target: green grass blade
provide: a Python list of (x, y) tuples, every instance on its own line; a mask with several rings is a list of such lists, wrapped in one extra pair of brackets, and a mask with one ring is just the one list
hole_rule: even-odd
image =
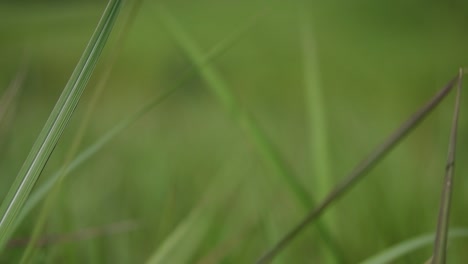
[[(202, 77), (211, 89), (220, 102), (244, 131), (253, 143), (260, 155), (265, 161), (286, 184), (294, 195), (299, 204), (305, 208), (308, 208), (314, 204), (314, 200), (300, 181), (294, 171), (284, 159), (276, 147), (259, 125), (248, 112), (243, 109), (235, 96), (226, 83), (214, 68), (204, 62), (202, 54), (196, 44), (183, 29), (176, 19), (163, 6), (158, 6), (157, 10), (159, 17), (169, 32), (174, 38), (178, 44), (192, 61)], [(334, 252), (337, 259), (341, 258), (338, 247), (331, 237), (330, 232), (319, 222), (318, 229), (325, 243)]]
[(170, 234), (166, 239), (164, 239), (147, 261), (147, 264), (182, 263), (189, 263), (192, 255), (201, 245), (202, 238), (209, 232), (214, 216), (222, 211), (224, 213), (227, 207), (226, 204), (230, 201), (227, 197), (239, 195), (238, 192), (245, 178), (241, 177), (232, 177), (231, 171), (239, 168), (240, 164), (246, 164), (235, 159), (225, 164), (218, 174), (207, 186), (203, 196), (191, 211), (189, 215), (182, 220)]
[[(175, 18), (163, 6), (158, 6), (157, 10), (159, 17), (169, 32), (174, 38), (178, 44), (192, 61), (202, 77), (220, 102), (244, 131), (253, 143), (260, 155), (265, 161), (286, 184), (289, 188), (300, 205), (307, 208), (314, 204), (314, 200), (300, 181), (294, 171), (284, 159), (276, 147), (259, 125), (248, 112), (243, 109), (235, 96), (226, 83), (214, 68), (204, 62), (201, 51)], [(334, 252), (337, 259), (342, 258), (339, 250), (330, 233), (323, 225), (319, 223), (318, 229), (326, 245)]]
[(75, 159), (69, 163), (65, 169), (61, 169), (55, 173), (42, 184), (35, 189), (30, 196), (21, 211), (16, 222), (14, 224), (14, 228), (17, 228), (22, 221), (46, 196), (60, 178), (62, 174), (66, 177), (68, 175), (89, 159), (100, 150), (120, 133), (127, 128), (145, 114), (168, 98), (175, 90), (175, 89), (169, 91), (147, 104), (138, 111), (125, 119), (116, 125), (99, 139), (77, 155)]
[(298, 235), (310, 224), (315, 221), (335, 202), (354, 186), (360, 180), (381, 160), (433, 110), (446, 96), (450, 92), (457, 81), (457, 77), (455, 77), (444, 87), (428, 102), (415, 113), (397, 129), (380, 145), (356, 166), (353, 171), (341, 180), (333, 190), (320, 202), (318, 206), (313, 209), (291, 230), (278, 242), (259, 259), (257, 263), (270, 263), (276, 255), (277, 255)]
[(265, 15), (270, 13), (272, 10), (270, 5), (268, 5), (255, 12), (252, 17), (248, 18), (246, 23), (234, 31), (229, 35), (212, 47), (209, 52), (205, 55), (204, 64), (208, 63), (210, 61), (214, 58), (219, 56), (221, 54), (229, 47), (234, 45), (238, 40), (242, 39), (242, 36), (247, 32), (262, 19)]
[(454, 170), (455, 156), (457, 141), (458, 122), (459, 118), (460, 104), (463, 70), (460, 68), (456, 98), (453, 117), (450, 137), (448, 154), (444, 184), (441, 200), (441, 203), (439, 212), (436, 236), (435, 240), (433, 257), (432, 262), (434, 264), (444, 264), (446, 261), (447, 235), (448, 230), (453, 184)]
[[(201, 208), (194, 208), (189, 216), (185, 218), (165, 240), (161, 244), (158, 249), (149, 259), (146, 263), (148, 264), (152, 264), (175, 263), (168, 260), (172, 259), (172, 261), (177, 257), (178, 261), (182, 258), (186, 261), (192, 250), (179, 246), (189, 237), (196, 244), (200, 243), (203, 235), (208, 231), (209, 227), (210, 217), (203, 214)], [(178, 251), (175, 255), (177, 248), (184, 251), (185, 251), (182, 257)], [(179, 263), (187, 263), (185, 262), (176, 262)]]
[(236, 98), (227, 85), (214, 68), (204, 62), (203, 56), (200, 50), (191, 38), (184, 31), (173, 16), (162, 6), (158, 6), (157, 9), (159, 17), (169, 32), (173, 36), (177, 43), (194, 63), (197, 69), (219, 101), (227, 110), (243, 129), (245, 129), (260, 153), (275, 170), (285, 181), (304, 206), (309, 206), (313, 203), (311, 195), (307, 191), (294, 174), (291, 169), (283, 159), (279, 153), (260, 127), (248, 113), (243, 110)]
[[(185, 73), (179, 84), (150, 101), (129, 117), (125, 118), (83, 151), (77, 155), (75, 159), (69, 163), (63, 173), (65, 177), (94, 155), (120, 133), (124, 130), (129, 127), (141, 117), (153, 109), (158, 106), (178, 90), (182, 89), (187, 82), (193, 75), (194, 70), (190, 67)], [(60, 179), (60, 171), (55, 173), (33, 191), (19, 214), (18, 219), (14, 224), (16, 229), (21, 222), (28, 214), (44, 198), (54, 185)], [(212, 48), (204, 57), (204, 64), (209, 63), (231, 47), (233, 43), (256, 23), (261, 13), (259, 12), (240, 29), (229, 35), (223, 40)]]
[(1, 206), (0, 211), (1, 218), (0, 223), (0, 248), (3, 248), (8, 237), (14, 226), (15, 220), (50, 156), (80, 99), (82, 93), (92, 73), (117, 17), (118, 11), (121, 4), (121, 0), (111, 0), (108, 5), (89, 43), (56, 104), (23, 165)]
[(52, 191), (48, 193), (47, 198), (43, 205), (35, 224), (30, 241), (22, 257), (21, 263), (27, 263), (34, 258), (36, 251), (36, 244), (40, 237), (46, 223), (48, 215), (54, 206), (60, 192), (61, 186), (66, 174), (66, 169), (75, 156), (81, 143), (88, 126), (89, 122), (95, 111), (95, 108), (104, 91), (119, 56), (124, 45), (125, 39), (136, 16), (141, 5), (142, 0), (137, 0), (132, 6), (128, 15), (123, 18), (123, 25), (116, 33), (117, 37), (114, 45), (110, 47), (109, 58), (105, 63), (104, 72), (100, 77), (98, 83), (94, 88), (92, 96), (85, 113), (81, 121), (78, 129), (75, 133), (72, 143), (65, 157), (62, 169), (59, 173), (59, 176)]
[[(305, 95), (308, 121), (309, 146), (310, 164), (311, 165), (310, 176), (312, 180), (314, 196), (315, 200), (320, 199), (326, 195), (326, 192), (332, 188), (332, 180), (330, 170), (330, 166), (328, 148), (328, 134), (326, 120), (326, 107), (320, 77), (316, 45), (313, 34), (312, 22), (308, 10), (307, 6), (304, 2), (300, 11), (301, 22), (300, 20), (303, 59)], [(332, 211), (320, 222), (331, 231), (334, 221), (334, 215)], [(324, 247), (324, 262), (331, 263), (335, 257), (336, 253)], [(345, 262), (342, 258), (336, 263), (341, 263)]]
[(325, 102), (322, 89), (315, 42), (312, 33), (311, 21), (306, 11), (303, 11), (302, 32), (304, 76), (306, 105), (308, 110), (309, 128), (308, 132), (310, 136), (309, 143), (309, 151), (311, 156), (312, 172), (314, 180), (314, 192), (316, 198), (323, 197), (330, 188), (331, 190), (332, 184), (329, 161), (327, 129), (325, 109)]
[(17, 98), (23, 87), (26, 77), (29, 66), (29, 59), (24, 58), (15, 76), (5, 90), (2, 95), (0, 99), (0, 149), (5, 141), (5, 137), (7, 133), (9, 125), (14, 117), (15, 112), (16, 108), (16, 104)]
[[(360, 263), (362, 264), (378, 264), (393, 263), (398, 259), (412, 252), (422, 248), (426, 246), (430, 246), (433, 240), (435, 234), (434, 233), (430, 234), (424, 235), (418, 237), (407, 240), (399, 243), (379, 253), (374, 256), (370, 257), (365, 260)], [(448, 235), (450, 239), (463, 238), (468, 238), (468, 228), (459, 228), (457, 229), (453, 229), (449, 231)]]
[(3, 93), (0, 99), (0, 128), (2, 127), (7, 115), (9, 109), (11, 105), (14, 101), (21, 89), (25, 80), (28, 66), (26, 62), (23, 62), (17, 72), (15, 76), (10, 83)]

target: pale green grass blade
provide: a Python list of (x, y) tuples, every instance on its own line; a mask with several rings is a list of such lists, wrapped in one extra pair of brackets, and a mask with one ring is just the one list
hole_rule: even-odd
[[(192, 250), (188, 251), (189, 250), (180, 245), (188, 236), (194, 243), (200, 243), (203, 235), (206, 233), (209, 228), (209, 224), (210, 220), (208, 216), (204, 215), (200, 208), (194, 208), (190, 215), (183, 220), (162, 244), (154, 254), (149, 259), (146, 263), (151, 264), (173, 263), (175, 262), (169, 262), (170, 259), (174, 260), (174, 258), (187, 260), (187, 256), (191, 253)], [(184, 256), (179, 255), (180, 252), (176, 253), (177, 247), (180, 250), (184, 250)], [(183, 263), (182, 261), (177, 263)], [(173, 255), (178, 255), (177, 257)]]
[[(433, 241), (435, 233), (424, 235), (418, 237), (407, 240), (397, 244), (379, 253), (374, 256), (370, 257), (365, 260), (360, 263), (362, 264), (381, 264), (392, 263), (398, 259), (412, 252), (427, 246), (430, 246)], [(456, 229), (453, 229), (448, 233), (449, 239), (464, 238), (468, 238), (468, 229), (464, 228), (460, 228)]]
[(100, 77), (96, 87), (94, 87), (93, 94), (77, 131), (74, 136), (72, 143), (65, 158), (61, 171), (59, 171), (59, 177), (52, 191), (48, 193), (48, 196), (36, 220), (30, 241), (22, 257), (21, 263), (28, 263), (31, 259), (35, 259), (34, 257), (36, 250), (36, 243), (39, 239), (46, 223), (48, 215), (55, 205), (55, 201), (58, 199), (62, 183), (65, 177), (66, 169), (75, 156), (80, 146), (85, 133), (88, 127), (89, 122), (95, 111), (95, 108), (104, 91), (118, 58), (118, 56), (121, 52), (127, 35), (141, 5), (141, 0), (137, 0), (132, 6), (129, 12), (129, 14), (124, 17), (123, 25), (116, 34), (117, 35), (115, 43), (111, 48), (109, 54), (109, 59), (105, 62), (104, 72)]
[[(145, 105), (132, 115), (124, 119), (78, 155), (74, 160), (69, 163), (64, 172), (64, 175), (67, 176), (94, 155), (120, 133), (129, 127), (141, 117), (158, 106), (178, 90), (183, 88), (187, 81), (192, 77), (193, 69), (189, 69), (183, 77), (181, 82), (173, 88), (168, 90), (161, 95), (155, 98)], [(15, 230), (18, 226), (27, 215), (46, 195), (60, 178), (60, 172), (55, 173), (41, 185), (35, 188), (22, 209), (17, 221), (15, 223)], [(261, 12), (258, 12), (240, 29), (229, 35), (223, 40), (211, 49), (204, 58), (204, 63), (208, 63), (220, 55), (230, 47), (232, 46), (234, 42), (248, 30), (257, 22)]]
[(439, 104), (453, 88), (457, 81), (458, 76), (451, 80), (434, 96), (424, 105), (420, 108), (405, 122), (401, 125), (380, 145), (360, 162), (348, 175), (344, 177), (328, 195), (320, 202), (318, 206), (314, 208), (293, 228), (279, 241), (260, 257), (257, 263), (269, 263), (288, 245), (310, 224), (317, 220), (330, 206), (340, 198), (356, 184), (375, 166), (407, 135), (423, 120), (427, 117), (430, 112), (436, 108)]
[(454, 168), (456, 147), (457, 143), (458, 122), (459, 118), (460, 104), (461, 92), (463, 73), (463, 69), (460, 69), (458, 80), (458, 84), (455, 104), (453, 117), (450, 137), (448, 155), (446, 167), (446, 171), (439, 212), (436, 236), (435, 239), (433, 257), (431, 263), (436, 264), (445, 264), (446, 260), (447, 236), (449, 225), (449, 220), (451, 203), (451, 199), (453, 187)]
[(7, 133), (16, 113), (17, 99), (23, 88), (29, 66), (29, 58), (24, 57), (22, 62), (17, 71), (15, 76), (7, 87), (4, 91), (0, 99), (0, 150), (2, 147), (6, 140)]
[[(333, 182), (331, 177), (328, 147), (328, 136), (326, 120), (326, 108), (320, 76), (316, 44), (314, 40), (312, 22), (309, 16), (307, 5), (303, 4), (300, 12), (301, 16), (301, 32), (303, 60), (305, 95), (307, 111), (308, 123), (310, 166), (311, 164), (311, 176), (313, 185), (314, 197), (317, 200), (325, 196), (327, 191), (331, 189)], [(320, 222), (330, 230), (334, 223), (334, 216), (333, 212), (329, 212), (326, 218)], [(324, 247), (324, 262), (331, 263), (335, 257), (333, 252)], [(341, 258), (340, 263), (345, 262)]]
[[(281, 230), (279, 229), (277, 224), (273, 222), (273, 215), (271, 212), (266, 220), (265, 218), (265, 224), (264, 224), (268, 242), (270, 243), (274, 243), (281, 235)], [(275, 260), (274, 264), (283, 264), (288, 262), (286, 261), (285, 260), (285, 256), (280, 256)]]
[[(192, 61), (209, 87), (234, 120), (244, 129), (247, 135), (255, 146), (260, 155), (265, 161), (286, 184), (294, 195), (299, 204), (306, 208), (311, 207), (314, 203), (313, 199), (288, 163), (285, 161), (280, 152), (262, 129), (249, 113), (243, 109), (235, 96), (215, 68), (210, 65), (204, 63), (203, 56), (201, 51), (196, 44), (183, 29), (176, 19), (162, 6), (157, 6), (156, 9), (162, 22), (178, 44)], [(318, 228), (322, 238), (326, 244), (334, 252), (337, 259), (342, 258), (338, 248), (325, 227), (319, 223)]]
[(228, 47), (232, 46), (239, 40), (241, 40), (243, 35), (247, 32), (262, 19), (265, 15), (269, 14), (272, 10), (271, 5), (267, 5), (259, 10), (255, 12), (253, 16), (249, 18), (245, 24), (241, 26), (233, 32), (211, 48), (209, 52), (205, 55), (204, 64), (208, 63), (210, 61), (214, 58), (225, 51)]
[[(235, 158), (225, 165), (208, 186), (203, 196), (187, 217), (183, 219), (173, 231), (157, 248), (150, 258), (148, 259), (147, 264), (182, 263), (189, 263), (190, 258), (197, 248), (201, 246), (201, 242), (203, 238), (209, 231), (215, 214), (222, 210), (226, 210), (226, 204), (231, 196), (238, 195), (239, 188), (244, 180), (244, 177), (234, 177), (231, 171), (238, 170), (240, 164), (245, 165), (246, 161), (242, 162)], [(241, 175), (247, 175), (246, 173)]]
[(58, 141), (72, 114), (78, 103), (82, 93), (92, 73), (101, 52), (104, 47), (113, 25), (117, 17), (118, 11), (121, 4), (120, 0), (110, 1), (89, 43), (63, 91), (32, 149), (15, 180), (2, 204), (0, 211), (1, 218), (0, 223), (0, 248), (4, 248), (3, 247), (13, 229), (16, 218), (38, 178)]
[(331, 190), (332, 182), (330, 168), (328, 145), (328, 136), (326, 120), (326, 108), (320, 76), (317, 54), (316, 44), (314, 40), (313, 31), (307, 9), (304, 7), (302, 14), (302, 39), (304, 74), (305, 92), (306, 103), (309, 121), (308, 125), (309, 129), (309, 152), (311, 156), (312, 172), (312, 176), (314, 180), (314, 190), (315, 198), (319, 198), (325, 196), (327, 190)]
[[(169, 91), (147, 104), (134, 114), (120, 122), (105, 134), (79, 154), (77, 156), (74, 160), (70, 162), (63, 172), (66, 177), (68, 175), (89, 159), (100, 150), (120, 133), (129, 127), (141, 117), (155, 107), (167, 99), (175, 90), (175, 89)], [(62, 172), (59, 170), (46, 180), (42, 185), (38, 186), (28, 199), (21, 211), (16, 222), (14, 224), (16, 229), (18, 226), (32, 210), (34, 208), (42, 201), (60, 178)]]
[(20, 66), (15, 76), (10, 83), (3, 93), (0, 99), (0, 133), (4, 125), (5, 120), (10, 108), (21, 89), (25, 80), (28, 66), (26, 62), (23, 62)]

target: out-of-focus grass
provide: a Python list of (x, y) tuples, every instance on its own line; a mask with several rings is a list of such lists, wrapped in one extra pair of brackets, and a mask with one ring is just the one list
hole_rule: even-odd
[[(388, 248), (381, 252), (361, 262), (361, 264), (371, 264), (388, 263), (392, 263), (396, 260), (414, 251), (426, 246), (433, 244), (434, 240), (435, 233), (431, 233), (433, 234), (424, 235), (403, 241), (398, 244)], [(459, 239), (468, 237), (468, 230), (464, 229), (453, 229), (448, 232), (448, 238), (451, 239), (459, 238)]]
[[(139, 121), (89, 161), (78, 168), (64, 184), (63, 202), (51, 218), (47, 233), (64, 233), (127, 219), (136, 219), (143, 227), (127, 234), (41, 248), (39, 257), (58, 263), (65, 251), (79, 262), (103, 262), (128, 263), (145, 261), (187, 216), (200, 199), (226, 157), (240, 149), (243, 157), (256, 165), (231, 169), (230, 177), (251, 179), (239, 191), (239, 198), (234, 199), (225, 217), (215, 217), (206, 237), (190, 260), (202, 259), (217, 246), (243, 232), (242, 242), (226, 252), (220, 261), (238, 263), (253, 262), (268, 244), (269, 236), (282, 234), (303, 215), (281, 183), (269, 180), (270, 173), (245, 141), (239, 128), (229, 120), (199, 79), (194, 79), (179, 93), (175, 94), (156, 110)], [(467, 41), (464, 26), (466, 5), (459, 6), (433, 1), (416, 4), (390, 3), (360, 0), (342, 4), (327, 1), (308, 3), (318, 49), (326, 104), (330, 158), (335, 179), (346, 172), (385, 135), (452, 76), (460, 66), (466, 65)], [(270, 10), (251, 31), (242, 36), (216, 63), (229, 85), (279, 146), (287, 160), (295, 167), (309, 191), (313, 191), (313, 179), (306, 176), (309, 168), (306, 106), (304, 102), (302, 53), (295, 3), (282, 1), (202, 1), (173, 1), (165, 3), (181, 18), (181, 22), (205, 50), (226, 36), (268, 3)], [(434, 230), (452, 108), (448, 100), (381, 164), (371, 173), (370, 177), (335, 206), (337, 233), (347, 262), (354, 263), (373, 255), (403, 240)], [(105, 4), (89, 2), (70, 4), (2, 5), (0, 9), (0, 94), (14, 75), (24, 47), (31, 47), (31, 69), (17, 105), (18, 110), (0, 154), (0, 198), (4, 196), (87, 41)], [(84, 138), (84, 145), (93, 142), (116, 124), (126, 113), (133, 112), (151, 98), (174, 86), (190, 63), (155, 19), (151, 8), (142, 8), (114, 74)], [(322, 247), (311, 229), (288, 249), (283, 259), (286, 263), (316, 260), (312, 252)], [(42, 175), (39, 184), (60, 167), (84, 110), (81, 104)], [(452, 225), (464, 226), (465, 185), (464, 177), (458, 177), (453, 198)], [(467, 260), (465, 239), (455, 240), (448, 259)], [(422, 262), (432, 252), (428, 247), (404, 257), (399, 263)], [(20, 237), (28, 236), (35, 221), (33, 213), (15, 234)], [(25, 248), (14, 247), (1, 257), (1, 261), (14, 262)], [(459, 148), (458, 172), (466, 171), (466, 150)], [(460, 120), (460, 146), (466, 145), (466, 121)], [(225, 188), (220, 188), (213, 197), (224, 197)], [(97, 75), (105, 70), (98, 64)], [(85, 92), (83, 102), (91, 95)]]

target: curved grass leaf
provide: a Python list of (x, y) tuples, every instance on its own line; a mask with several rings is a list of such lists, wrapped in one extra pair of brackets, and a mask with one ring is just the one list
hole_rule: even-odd
[(118, 11), (121, 5), (121, 0), (111, 0), (105, 10), (97, 27), (76, 67), (50, 115), (17, 176), (1, 206), (0, 211), (0, 249), (3, 249), (8, 237), (13, 230), (15, 221), (21, 209), (55, 147), (74, 110), (75, 109), (98, 60), (100, 53), (104, 47), (113, 25), (117, 17)]
[[(301, 182), (295, 172), (285, 160), (275, 145), (268, 137), (266, 133), (248, 112), (242, 108), (240, 103), (227, 84), (214, 67), (205, 63), (204, 62), (202, 53), (195, 42), (184, 30), (175, 17), (172, 16), (169, 11), (162, 6), (158, 6), (157, 10), (160, 19), (166, 28), (168, 32), (172, 35), (176, 42), (192, 61), (195, 66), (198, 70), (200, 75), (205, 81), (223, 106), (238, 124), (243, 129), (254, 145), (261, 156), (265, 161), (287, 185), (300, 205), (306, 208), (308, 208), (314, 204), (313, 198)], [(329, 231), (319, 222), (317, 227), (324, 242), (333, 252), (337, 260), (341, 259), (341, 254), (337, 245), (331, 236)]]
[[(16, 229), (25, 217), (39, 204), (60, 178), (63, 172), (64, 177), (68, 175), (95, 154), (120, 133), (157, 106), (158, 106), (174, 93), (180, 89), (182, 89), (187, 82), (193, 75), (194, 70), (190, 67), (185, 73), (179, 84), (173, 88), (168, 90), (161, 95), (155, 98), (146, 104), (133, 114), (125, 118), (91, 145), (77, 155), (75, 159), (68, 164), (65, 169), (61, 169), (46, 180), (43, 184), (39, 186), (33, 191), (24, 205), (17, 219), (14, 223), (13, 229)], [(257, 23), (260, 13), (258, 13), (251, 19), (249, 19), (245, 25), (228, 36), (216, 45), (205, 55), (203, 60), (204, 64), (211, 62), (214, 59), (219, 56), (230, 47), (247, 31), (256, 23)]]
[[(434, 233), (430, 234), (424, 235), (418, 237), (407, 240), (399, 243), (379, 253), (374, 256), (370, 257), (360, 263), (363, 264), (379, 264), (392, 263), (398, 259), (414, 251), (430, 245), (433, 241)], [(453, 229), (448, 232), (449, 239), (464, 238), (468, 238), (468, 228), (459, 228), (457, 229)]]
[(61, 186), (66, 174), (66, 169), (75, 156), (80, 146), (85, 133), (88, 127), (89, 122), (95, 111), (95, 108), (104, 91), (120, 53), (124, 45), (125, 39), (137, 14), (143, 0), (136, 0), (131, 7), (129, 14), (124, 17), (123, 24), (116, 33), (117, 36), (113, 46), (110, 47), (109, 56), (105, 63), (104, 69), (104, 73), (100, 76), (99, 80), (94, 88), (90, 101), (87, 106), (85, 113), (82, 118), (78, 129), (75, 133), (71, 144), (66, 155), (57, 181), (54, 186), (53, 190), (49, 192), (47, 198), (42, 207), (35, 223), (31, 238), (23, 254), (20, 263), (28, 263), (30, 260), (35, 258), (36, 248), (36, 244), (39, 240), (50, 212), (55, 205), (57, 199), (60, 192)]

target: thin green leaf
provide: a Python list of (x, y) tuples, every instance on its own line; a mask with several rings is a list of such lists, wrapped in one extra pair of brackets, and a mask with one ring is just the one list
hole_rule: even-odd
[[(211, 220), (211, 216), (204, 215), (200, 208), (194, 208), (188, 217), (185, 218), (174, 230), (161, 244), (156, 252), (151, 256), (147, 262), (147, 264), (172, 263), (187, 263), (188, 258), (193, 253), (194, 249), (193, 247), (189, 247), (179, 245), (189, 238), (193, 244), (200, 244), (203, 235), (207, 233), (209, 229)], [(182, 259), (186, 262), (173, 262), (177, 257), (178, 261)], [(184, 251), (182, 256), (180, 250)]]
[(290, 168), (280, 155), (278, 151), (259, 126), (247, 112), (243, 110), (238, 101), (225, 82), (213, 67), (204, 63), (203, 56), (200, 50), (189, 36), (184, 31), (173, 16), (163, 7), (160, 6), (157, 8), (159, 17), (168, 30), (173, 36), (177, 43), (186, 53), (194, 63), (201, 76), (205, 79), (209, 87), (223, 105), (232, 116), (247, 133), (255, 144), (260, 153), (275, 170), (287, 183), (291, 188), (296, 196), (304, 206), (309, 206), (312, 202), (312, 198), (305, 188), (299, 181)]
[(332, 182), (330, 172), (328, 146), (328, 136), (325, 112), (326, 110), (319, 70), (316, 46), (313, 36), (311, 21), (308, 15), (307, 11), (303, 11), (302, 28), (303, 57), (306, 105), (308, 110), (309, 142), (309, 151), (311, 156), (312, 174), (314, 181), (314, 192), (316, 198), (323, 197), (332, 186)]
[[(361, 264), (378, 264), (393, 263), (398, 259), (412, 252), (422, 248), (431, 244), (433, 240), (435, 234), (433, 233), (431, 234), (423, 235), (418, 237), (407, 240), (399, 243), (373, 256), (372, 256), (361, 262)], [(452, 229), (449, 233), (449, 239), (462, 238), (468, 238), (468, 228), (460, 228), (458, 229)]]
[(59, 173), (59, 177), (52, 191), (48, 193), (48, 196), (37, 218), (29, 244), (24, 252), (20, 263), (28, 263), (32, 258), (33, 260), (36, 252), (36, 244), (40, 237), (46, 223), (48, 215), (55, 205), (55, 201), (58, 199), (62, 183), (65, 177), (66, 169), (75, 156), (81, 143), (88, 126), (89, 122), (95, 111), (95, 108), (104, 91), (115, 65), (119, 55), (122, 49), (127, 35), (141, 5), (142, 0), (137, 0), (132, 6), (129, 13), (124, 19), (123, 25), (117, 33), (116, 40), (109, 53), (109, 59), (105, 62), (104, 72), (100, 77), (98, 83), (94, 88), (92, 97), (84, 115), (80, 123), (79, 128), (75, 134), (70, 147), (66, 156), (61, 170)]
[[(238, 123), (240, 127), (244, 129), (254, 144), (261, 156), (266, 162), (288, 186), (297, 200), (303, 207), (307, 208), (315, 204), (311, 195), (310, 195), (293, 170), (280, 154), (280, 152), (259, 125), (248, 112), (243, 109), (237, 99), (221, 76), (214, 67), (205, 63), (201, 51), (196, 44), (184, 30), (175, 18), (164, 7), (160, 6), (156, 9), (158, 11), (159, 17), (167, 29), (172, 35), (178, 44), (185, 52), (192, 61), (209, 87), (221, 103)], [(331, 237), (330, 232), (319, 222), (318, 229), (325, 243), (334, 252), (337, 259), (341, 258), (338, 247)]]
[(314, 208), (290, 231), (276, 244), (267, 251), (256, 263), (270, 263), (276, 255), (277, 255), (299, 234), (311, 223), (318, 219), (328, 208), (348, 191), (360, 180), (381, 160), (433, 110), (452, 89), (459, 77), (455, 77), (444, 87), (428, 102), (415, 113), (395, 131), (380, 145), (356, 166), (353, 171), (341, 180), (331, 192), (320, 202), (318, 206)]
[(153, 100), (137, 111), (137, 112), (123, 120), (102, 136), (99, 139), (77, 155), (75, 159), (69, 163), (67, 167), (58, 171), (46, 180), (42, 185), (38, 186), (30, 196), (21, 211), (14, 225), (13, 229), (16, 229), (18, 226), (26, 217), (46, 196), (60, 178), (63, 172), (64, 177), (68, 175), (89, 159), (100, 150), (120, 133), (124, 130), (129, 127), (141, 117), (155, 107), (159, 105), (169, 97), (177, 89), (173, 89), (168, 91), (159, 97)]
[(3, 125), (3, 123), (6, 118), (6, 116), (11, 105), (15, 99), (22, 87), (26, 76), (28, 66), (26, 62), (23, 62), (20, 66), (15, 76), (10, 83), (3, 93), (2, 97), (0, 99), (0, 129)]
[(13, 230), (15, 220), (50, 156), (80, 99), (82, 93), (92, 73), (117, 17), (118, 11), (121, 5), (121, 0), (111, 0), (108, 5), (89, 43), (56, 104), (46, 123), (33, 146), (21, 169), (2, 204), (0, 211), (1, 218), (0, 223), (0, 249), (3, 248), (10, 234)]
[(239, 159), (234, 159), (225, 165), (214, 179), (208, 186), (201, 199), (192, 210), (189, 215), (180, 222), (167, 238), (163, 240), (149, 259), (146, 264), (183, 263), (189, 263), (193, 253), (200, 247), (203, 237), (209, 232), (214, 216), (221, 211), (226, 209), (226, 203), (229, 201), (228, 196), (238, 195), (239, 187), (245, 178), (233, 177), (231, 171), (234, 169), (238, 170), (239, 164), (245, 164), (245, 161), (241, 163)]
[(29, 65), (29, 60), (25, 58), (21, 64), (15, 76), (10, 83), (3, 93), (2, 97), (0, 99), (0, 148), (4, 141), (4, 137), (8, 129), (7, 128), (12, 119), (15, 112), (15, 103), (16, 99), (22, 88), (25, 80)]
[(463, 69), (460, 69), (458, 80), (458, 84), (455, 104), (453, 117), (450, 137), (448, 154), (444, 184), (441, 200), (441, 202), (438, 219), (437, 230), (435, 240), (433, 257), (431, 262), (434, 264), (444, 264), (446, 261), (447, 235), (449, 223), (450, 209), (453, 184), (454, 168), (457, 139), (458, 124), (459, 116), (461, 92), (463, 72)]
[[(121, 132), (130, 126), (140, 118), (159, 105), (177, 91), (185, 87), (186, 83), (193, 77), (194, 70), (190, 67), (185, 73), (180, 83), (173, 88), (168, 90), (161, 95), (153, 99), (130, 116), (125, 118), (78, 155), (74, 160), (69, 163), (63, 173), (65, 177), (94, 155)], [(15, 230), (21, 222), (31, 211), (46, 195), (60, 178), (60, 171), (55, 173), (33, 191), (21, 211), (14, 225)], [(240, 29), (227, 36), (226, 38), (212, 48), (203, 59), (204, 64), (209, 63), (231, 47), (236, 40), (240, 37), (255, 24), (262, 13), (258, 12), (253, 18), (249, 19), (247, 23)]]
[[(332, 180), (330, 170), (329, 161), (327, 129), (325, 113), (325, 101), (323, 96), (316, 48), (316, 44), (313, 37), (312, 27), (307, 6), (303, 3), (301, 12), (301, 30), (305, 93), (306, 102), (306, 106), (308, 110), (309, 144), (309, 150), (311, 169), (311, 177), (313, 181), (314, 190), (314, 199), (320, 199), (326, 195), (326, 191), (332, 189)], [(331, 263), (336, 257), (336, 248), (334, 251), (325, 248), (324, 255), (324, 262)], [(320, 222), (330, 230), (333, 223), (334, 215), (328, 214), (327, 218)], [(343, 263), (344, 259), (338, 259), (336, 263)]]

